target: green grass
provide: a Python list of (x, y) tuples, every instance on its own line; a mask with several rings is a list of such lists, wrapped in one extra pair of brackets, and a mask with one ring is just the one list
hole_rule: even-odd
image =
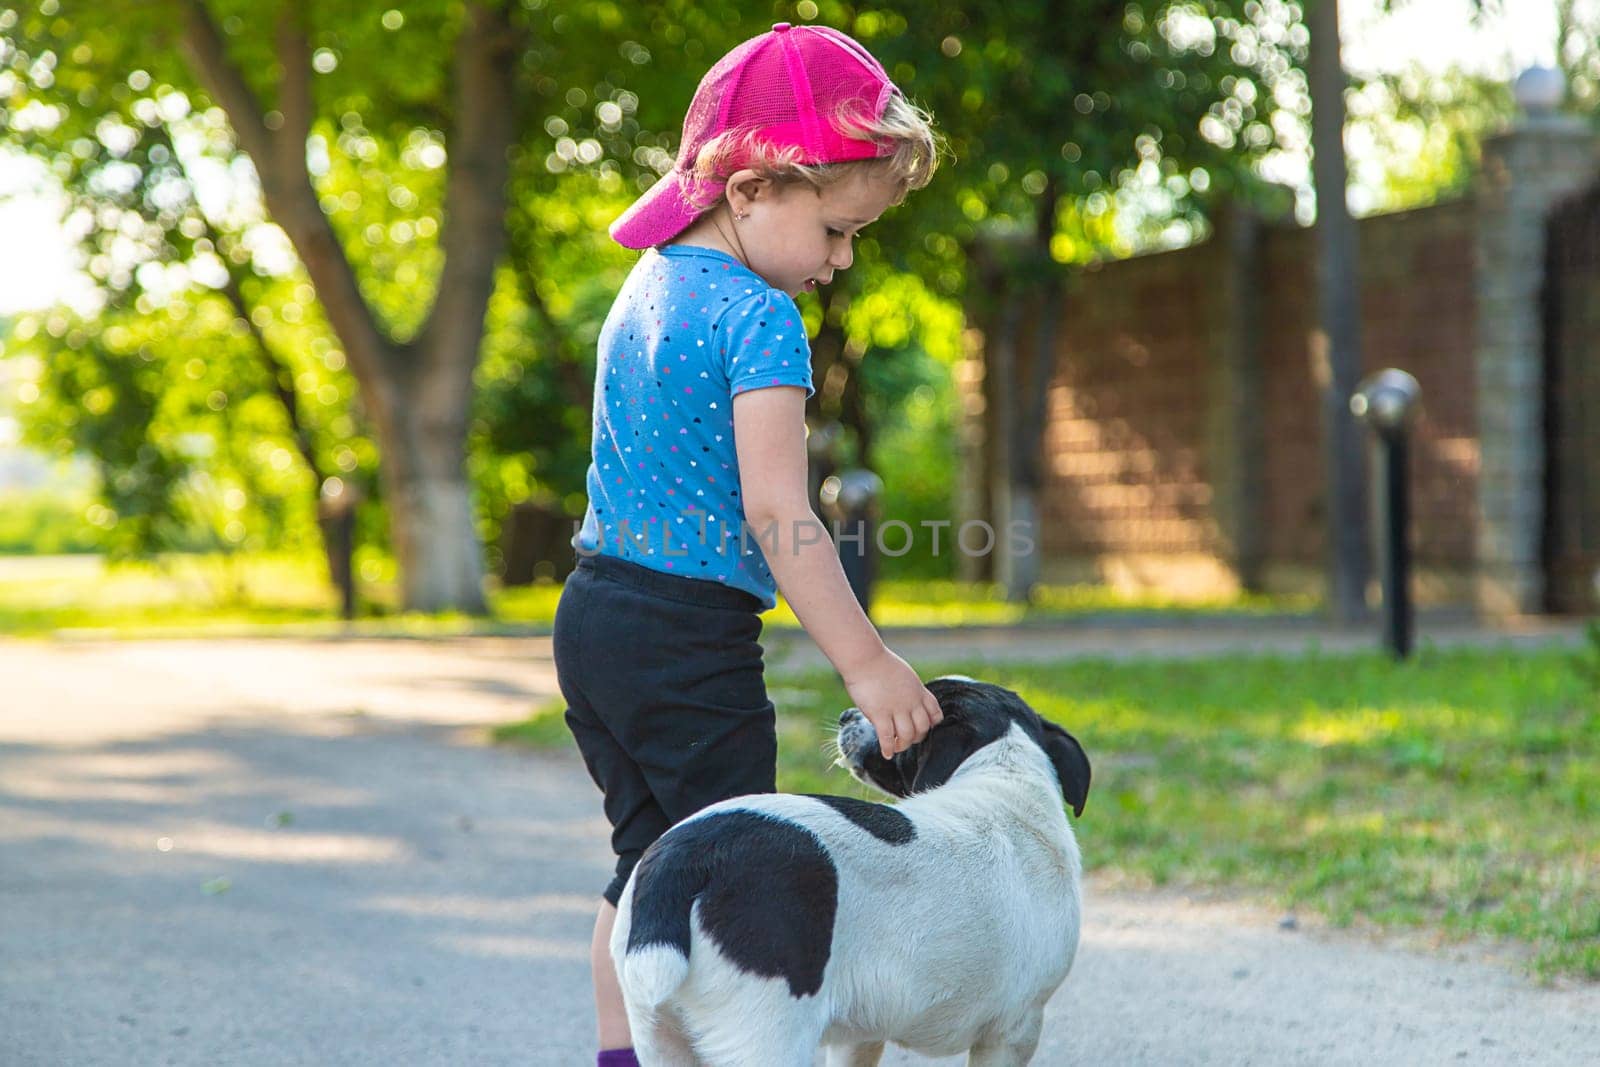
[[(1226, 887), (1323, 914), (1336, 923), (1432, 929), (1453, 937), (1485, 935), (1525, 944), (1532, 973), (1600, 979), (1600, 696), (1580, 682), (1569, 653), (1425, 652), (1405, 666), (1377, 656), (995, 666), (949, 662), (926, 673), (965, 672), (1010, 686), (1081, 739), (1094, 764), (1094, 785), (1078, 832), (1088, 866), (1139, 884)], [(769, 687), (780, 715), (780, 789), (868, 794), (838, 771), (827, 768), (823, 747), (846, 695), (831, 673), (774, 676)], [(558, 703), (501, 736), (547, 744), (567, 743)]]
[(562, 700), (546, 701), (526, 719), (519, 722), (503, 724), (491, 729), (491, 739), (498, 743), (517, 743), (539, 748), (557, 747), (570, 743), (572, 738), (563, 718), (566, 705)]
[(171, 556), (151, 563), (108, 565), (99, 555), (42, 557), (0, 557), (0, 634), (29, 635), (78, 630), (130, 633), (228, 629), (312, 623), (328, 619), (335, 608), (334, 596), (309, 559), (258, 557), (231, 561), (215, 557)]
[[(114, 636), (272, 632), (315, 633), (344, 631), (322, 559), (314, 556), (233, 556), (170, 555), (147, 563), (108, 565), (99, 556), (0, 556), (0, 634), (31, 635), (87, 630)], [(1108, 614), (1130, 615), (1257, 614), (1310, 611), (1315, 604), (1303, 599), (1251, 597), (1197, 601), (1154, 596), (1129, 596), (1096, 586), (1043, 586), (1031, 605), (1007, 604), (993, 585), (965, 585), (945, 580), (895, 579), (878, 584), (873, 616), (880, 626), (972, 626), (1057, 621)], [(548, 631), (562, 587), (551, 582), (504, 590), (489, 582), (489, 618), (399, 612), (393, 561), (369, 556), (361, 561), (362, 618), (353, 625), (357, 633), (443, 636)], [(797, 629), (800, 624), (782, 601), (764, 620), (769, 628)]]
[[(1248, 616), (1312, 612), (1317, 606), (1315, 599), (1301, 597), (1248, 595), (1202, 599), (1174, 597), (1158, 593), (1128, 594), (1100, 585), (1045, 585), (1037, 588), (1031, 604), (1007, 604), (998, 585), (987, 583), (966, 584), (944, 579), (887, 579), (876, 585), (871, 609), (874, 621), (881, 627), (950, 627), (984, 625), (1011, 625), (1082, 618), (1105, 614), (1171, 616), (1222, 614)], [(768, 627), (799, 628), (799, 622), (784, 602), (764, 617)]]

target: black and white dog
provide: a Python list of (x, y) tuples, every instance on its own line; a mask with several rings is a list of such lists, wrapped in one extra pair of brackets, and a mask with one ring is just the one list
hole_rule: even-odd
[(921, 743), (885, 761), (872, 725), (854, 707), (842, 714), (837, 737), (842, 761), (859, 779), (905, 800), (893, 806), (834, 796), (758, 795), (723, 801), (679, 823), (647, 850), (622, 894), (611, 944), (639, 1059), (645, 1067), (810, 1067), (819, 1045), (828, 1048), (830, 1067), (873, 1067), (889, 1041), (935, 1056), (970, 1050), (968, 1064), (1005, 1067), (1028, 1063), (1039, 1039), (1044, 1005), (1069, 972), (1079, 940), (1081, 859), (1062, 801), (1081, 814), (1090, 782), (1090, 765), (1078, 742), (1007, 689), (955, 676), (928, 683), (945, 716)]

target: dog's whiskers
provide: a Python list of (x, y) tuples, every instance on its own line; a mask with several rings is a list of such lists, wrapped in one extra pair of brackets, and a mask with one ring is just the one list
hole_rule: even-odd
[(834, 768), (846, 769), (847, 767), (842, 749), (839, 744), (837, 726), (830, 724), (821, 725), (825, 735), (819, 749), (823, 755), (830, 758), (829, 767)]

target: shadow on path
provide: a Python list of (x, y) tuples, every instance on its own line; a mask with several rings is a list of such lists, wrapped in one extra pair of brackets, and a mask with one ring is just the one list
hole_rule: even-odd
[(153, 739), (79, 746), (0, 745), (0, 1026), (7, 1064), (475, 1064), (582, 1063), (589, 1054), (588, 939), (609, 856), (593, 788), (572, 763), (461, 744), (444, 728), (387, 725), (356, 717), (223, 724)]

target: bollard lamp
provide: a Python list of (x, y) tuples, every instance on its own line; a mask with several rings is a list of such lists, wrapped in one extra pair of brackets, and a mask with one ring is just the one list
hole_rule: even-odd
[(1385, 439), (1392, 439), (1405, 430), (1416, 409), (1420, 394), (1420, 387), (1416, 379), (1405, 371), (1391, 368), (1377, 372), (1362, 381), (1349, 402), (1352, 413)]
[(839, 475), (831, 476), (823, 482), (820, 494), (820, 503), (830, 517), (842, 519), (851, 516), (859, 516), (876, 504), (883, 491), (883, 482), (875, 473), (863, 469), (850, 469)]
[(1381, 575), (1384, 611), (1383, 636), (1385, 645), (1398, 660), (1408, 657), (1412, 645), (1413, 615), (1411, 607), (1410, 578), (1408, 455), (1408, 429), (1418, 407), (1421, 387), (1411, 374), (1391, 367), (1363, 379), (1350, 401), (1350, 411), (1374, 431), (1381, 461), (1381, 499), (1382, 535)]

